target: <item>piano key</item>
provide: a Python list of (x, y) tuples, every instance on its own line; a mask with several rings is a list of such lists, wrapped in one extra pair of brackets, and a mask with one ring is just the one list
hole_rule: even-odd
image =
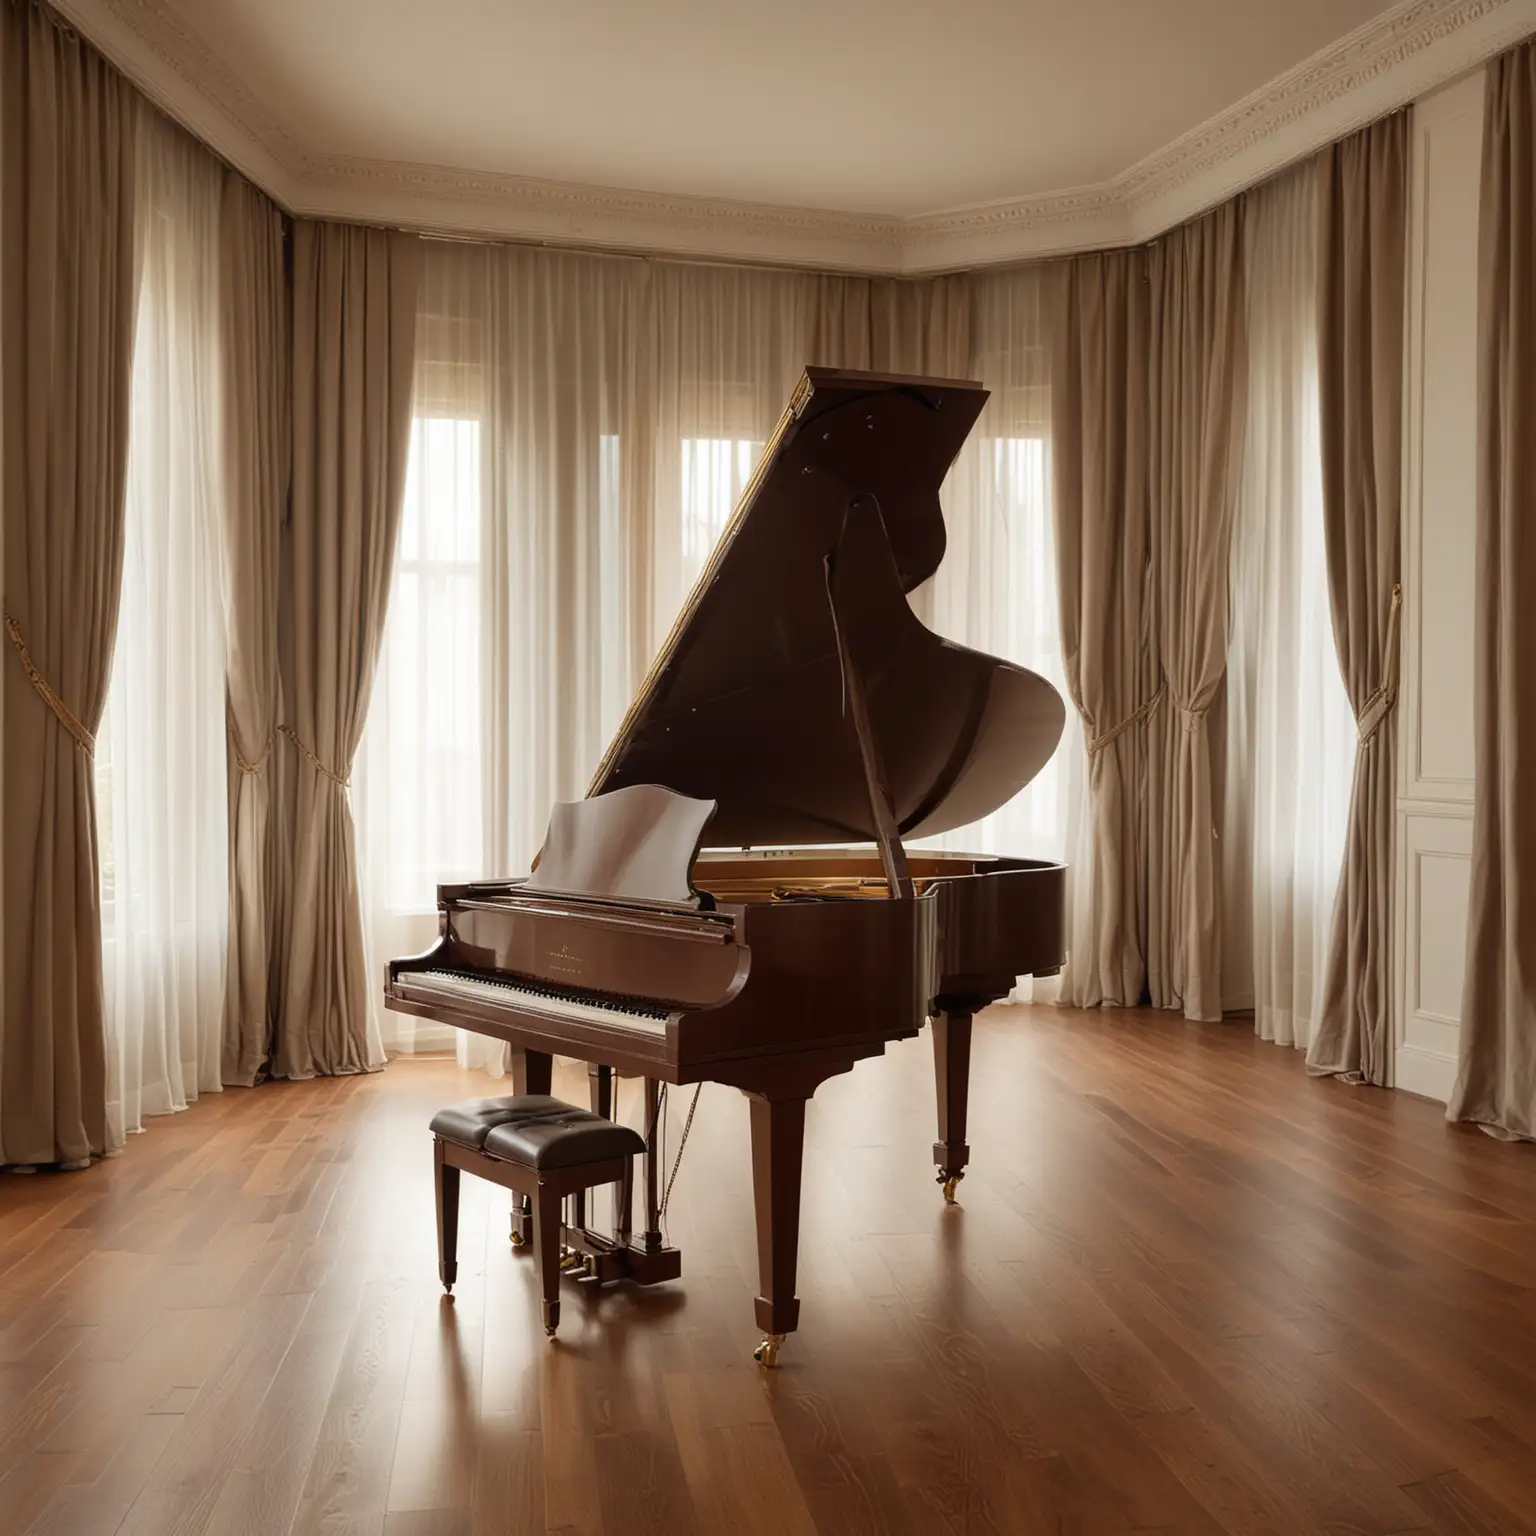
[(650, 1035), (665, 1036), (669, 1011), (628, 1000), (615, 1000), (577, 996), (543, 984), (479, 976), (471, 977), (445, 971), (423, 971), (400, 976), (400, 984), (449, 997), (466, 998), (503, 1007), (523, 1009), (559, 1018), (593, 1022)]

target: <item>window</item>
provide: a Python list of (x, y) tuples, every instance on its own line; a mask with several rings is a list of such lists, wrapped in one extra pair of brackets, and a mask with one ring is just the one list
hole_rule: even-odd
[(437, 883), (479, 875), (482, 858), (480, 766), (481, 692), (481, 428), (478, 420), (417, 416), (412, 425), (397, 561), (378, 676), (384, 697), (374, 700), (369, 731), (390, 730), (389, 771), (370, 780), (370, 792), (381, 798), (391, 853), (384, 896), (390, 907), (405, 910), (432, 907)]
[(738, 438), (691, 438), (682, 440), (681, 473), (682, 555), (686, 581), (690, 586), (702, 572), (750, 478), (764, 449), (764, 442)]

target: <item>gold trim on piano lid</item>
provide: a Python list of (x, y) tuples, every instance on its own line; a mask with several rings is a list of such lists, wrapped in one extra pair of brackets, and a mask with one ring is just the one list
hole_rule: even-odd
[(814, 392), (814, 386), (808, 374), (803, 375), (768, 439), (754, 469), (710, 557), (651, 664), (589, 784), (587, 794), (594, 795), (611, 771), (632, 725), (647, 702), (674, 647), (692, 619), (736, 535), (766, 474), (767, 469), (791, 425), (800, 417)]

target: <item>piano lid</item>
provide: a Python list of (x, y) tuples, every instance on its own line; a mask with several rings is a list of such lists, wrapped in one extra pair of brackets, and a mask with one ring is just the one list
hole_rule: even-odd
[(917, 621), (905, 596), (937, 570), (946, 544), (938, 491), (983, 406), (987, 392), (976, 383), (809, 368), (787, 407), (739, 504), (593, 779), (589, 795), (649, 782), (719, 804), (707, 838), (712, 846), (769, 846), (871, 839), (877, 835), (839, 651), (827, 557), (838, 561), (837, 589), (848, 648), (859, 661), (872, 726), (900, 834), (914, 837), (964, 825), (1001, 806), (1034, 777), (1055, 749), (1065, 717), (1061, 699), (1048, 682), (1029, 671), (940, 638)]

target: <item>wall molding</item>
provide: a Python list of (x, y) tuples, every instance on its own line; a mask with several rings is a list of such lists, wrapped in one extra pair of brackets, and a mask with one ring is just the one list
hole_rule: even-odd
[(639, 192), (454, 168), (335, 155), (297, 141), (284, 123), (203, 40), (187, 17), (188, 0), (51, 0), (58, 10), (160, 105), (293, 212), (394, 224), (433, 231), (913, 276), (1148, 240), (1340, 136), (1460, 75), (1536, 29), (1536, 0), (1405, 0), (1106, 183), (898, 218)]
[(1394, 1087), (1443, 1104), (1447, 1103), (1454, 1087), (1458, 1064), (1457, 1057), (1411, 1045), (1399, 1045), (1396, 1054)]

